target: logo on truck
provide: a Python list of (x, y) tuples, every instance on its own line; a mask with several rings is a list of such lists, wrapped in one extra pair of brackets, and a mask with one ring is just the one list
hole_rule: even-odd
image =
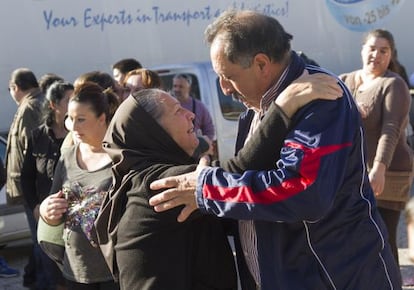
[(343, 26), (350, 30), (363, 32), (371, 30), (376, 28), (380, 28), (385, 22), (395, 16), (395, 15), (403, 4), (405, 0), (326, 0), (329, 10), (336, 20), (338, 22)]

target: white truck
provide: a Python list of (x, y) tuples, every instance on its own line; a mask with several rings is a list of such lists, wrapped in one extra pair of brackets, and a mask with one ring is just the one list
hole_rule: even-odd
[[(414, 1), (402, 0), (213, 0), (184, 1), (158, 0), (137, 1), (126, 0), (2, 0), (3, 7), (0, 11), (0, 38), (2, 42), (0, 57), (0, 89), (2, 99), (0, 109), (0, 132), (7, 133), (17, 107), (7, 91), (10, 73), (18, 67), (28, 67), (39, 77), (46, 73), (53, 72), (71, 81), (84, 72), (95, 70), (111, 72), (111, 65), (122, 58), (134, 57), (147, 67), (156, 69), (167, 83), (175, 73), (189, 73), (197, 85), (194, 94), (202, 100), (211, 112), (216, 129), (218, 153), (221, 160), (229, 158), (232, 154), (235, 140), (238, 114), (242, 108), (223, 95), (217, 83), (217, 79), (209, 63), (208, 48), (203, 39), (203, 30), (225, 9), (250, 9), (262, 12), (278, 19), (289, 33), (293, 34), (292, 49), (301, 51), (327, 69), (338, 74), (356, 69), (361, 66), (360, 47), (364, 33), (375, 28), (385, 28), (393, 33), (397, 45), (399, 58), (409, 74), (414, 73), (413, 40), (410, 28), (414, 27)], [(1, 235), (1, 209), (0, 205), (0, 239)]]
[(111, 64), (122, 58), (134, 57), (147, 67), (209, 61), (208, 49), (203, 40), (203, 32), (207, 25), (215, 19), (220, 12), (228, 8), (257, 10), (277, 18), (294, 37), (292, 43), (293, 49), (303, 51), (322, 66), (338, 74), (360, 67), (360, 45), (364, 32), (374, 28), (387, 28), (394, 34), (401, 62), (405, 65), (409, 73), (414, 72), (414, 59), (410, 54), (413, 47), (411, 34), (409, 28), (414, 26), (414, 19), (411, 14), (414, 10), (414, 1), (400, 0), (314, 0), (310, 1), (288, 0), (210, 0), (188, 1), (154, 0), (141, 1), (125, 0), (103, 0), (99, 1), (87, 0), (4, 0), (0, 15), (2, 48), (0, 56), (0, 78), (2, 101), (0, 108), (0, 132), (7, 132), (16, 108), (7, 91), (7, 87), (11, 71), (19, 67), (27, 67), (33, 70), (38, 77), (45, 73), (52, 72), (59, 74), (69, 81), (73, 81), (81, 73), (93, 70), (110, 71)]

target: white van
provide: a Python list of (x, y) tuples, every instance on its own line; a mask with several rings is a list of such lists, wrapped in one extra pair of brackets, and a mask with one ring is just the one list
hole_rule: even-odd
[(11, 72), (18, 67), (28, 67), (39, 77), (46, 73), (55, 73), (72, 82), (81, 74), (88, 71), (97, 70), (110, 72), (112, 64), (121, 59), (133, 57), (139, 60), (144, 67), (209, 60), (209, 49), (204, 40), (204, 30), (221, 12), (230, 7), (236, 9), (252, 9), (276, 18), (293, 37), (292, 49), (303, 51), (323, 67), (337, 74), (357, 69), (361, 67), (360, 46), (365, 32), (375, 28), (385, 28), (392, 32), (396, 41), (399, 58), (409, 74), (414, 73), (414, 59), (412, 55), (413, 39), (410, 27), (414, 26), (414, 1), (404, 0), (324, 0), (302, 1), (276, 0), (215, 0), (193, 1), (157, 0), (140, 1), (124, 0), (117, 1), (53, 0), (20, 1), (12, 0), (3, 0), (0, 15), (1, 39), (4, 44), (0, 56), (0, 93), (3, 97), (0, 109), (0, 132), (7, 132), (17, 108), (12, 98), (8, 98), (7, 86)]

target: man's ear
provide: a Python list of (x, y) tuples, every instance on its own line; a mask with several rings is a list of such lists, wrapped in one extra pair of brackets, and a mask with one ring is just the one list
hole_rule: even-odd
[(260, 71), (265, 72), (267, 69), (271, 61), (270, 60), (268, 56), (262, 53), (258, 53), (254, 58), (253, 63), (258, 67)]

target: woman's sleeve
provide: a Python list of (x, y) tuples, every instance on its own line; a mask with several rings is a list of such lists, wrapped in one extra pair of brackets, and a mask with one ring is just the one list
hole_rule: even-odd
[[(282, 109), (273, 102), (265, 116), (261, 122), (261, 124), (254, 134), (236, 156), (220, 165), (226, 171), (237, 173), (242, 173), (247, 170), (252, 169), (257, 169), (266, 170), (276, 168), (276, 162), (280, 156), (280, 150), (282, 147), (290, 125), (290, 119), (283, 113)], [(267, 156), (267, 158), (253, 158), (256, 156)]]
[(378, 143), (377, 150), (375, 156), (375, 161), (383, 162), (388, 168), (394, 155), (394, 152), (400, 137), (401, 132), (405, 130), (408, 120), (411, 98), (408, 88), (401, 78), (392, 78), (392, 81), (384, 87), (383, 111), (381, 133)]

